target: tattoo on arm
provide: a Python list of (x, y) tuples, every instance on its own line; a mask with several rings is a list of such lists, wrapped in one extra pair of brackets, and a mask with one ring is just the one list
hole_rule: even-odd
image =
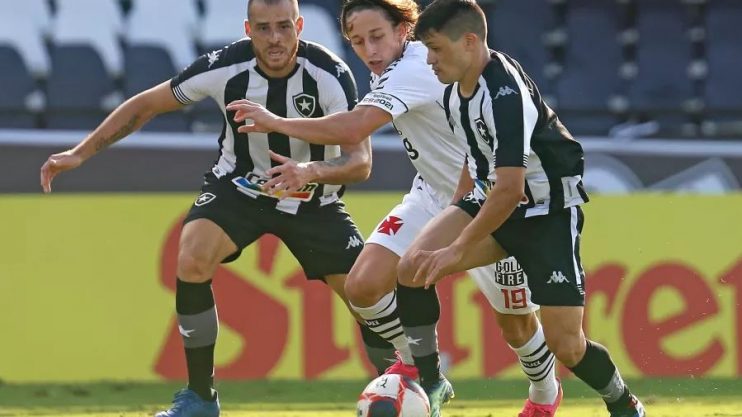
[(347, 163), (350, 159), (350, 155), (348, 154), (342, 154), (338, 157), (334, 158), (324, 161), (319, 162), (320, 166), (330, 167), (328, 168), (343, 166), (347, 164)]
[(102, 137), (96, 141), (95, 148), (96, 152), (101, 150), (109, 146), (130, 134), (135, 128), (139, 119), (138, 116), (133, 116), (128, 122), (112, 135), (108, 137)]

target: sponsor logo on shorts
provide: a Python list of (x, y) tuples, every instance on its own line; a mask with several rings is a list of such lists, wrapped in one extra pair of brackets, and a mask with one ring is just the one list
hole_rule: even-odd
[(548, 281), (547, 279), (547, 284), (559, 284), (566, 283), (570, 282), (566, 276), (560, 271), (553, 271), (551, 276)]
[(497, 284), (504, 286), (511, 286), (515, 287), (525, 284), (526, 277), (521, 266), (515, 260), (507, 259), (495, 264), (495, 280)]
[(391, 236), (396, 235), (402, 226), (403, 226), (404, 222), (401, 218), (394, 216), (389, 216), (378, 226), (377, 231), (379, 233), (386, 234)]
[(199, 207), (207, 204), (214, 200), (216, 197), (214, 194), (210, 193), (206, 192), (208, 193), (202, 193), (196, 200), (194, 204)]
[(347, 250), (348, 249), (358, 247), (363, 245), (363, 241), (357, 236), (353, 235), (354, 236), (350, 236), (348, 243), (345, 249)]

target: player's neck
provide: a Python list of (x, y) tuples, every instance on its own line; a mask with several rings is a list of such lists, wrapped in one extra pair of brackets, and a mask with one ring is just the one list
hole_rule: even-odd
[(472, 64), (459, 82), (459, 93), (462, 97), (469, 98), (475, 93), (481, 75), (484, 69), (491, 59), (488, 48), (485, 47), (479, 54), (479, 55), (472, 63)]

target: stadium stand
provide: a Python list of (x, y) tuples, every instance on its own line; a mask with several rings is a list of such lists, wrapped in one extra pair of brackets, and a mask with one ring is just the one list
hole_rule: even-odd
[[(678, 136), (742, 137), (742, 97), (731, 87), (742, 69), (742, 56), (738, 45), (742, 35), (742, 0), (483, 0), (479, 2), (490, 18), (490, 44), (518, 59), (540, 87), (541, 93), (558, 111), (572, 132), (579, 135)], [(5, 93), (0, 100), (0, 128), (86, 129), (93, 126), (117, 103), (152, 85), (170, 78), (198, 55), (221, 47), (243, 36), (242, 22), (246, 11), (246, 0), (25, 0), (20, 2), (0, 1), (0, 85)], [(301, 0), (300, 8), (306, 19), (304, 38), (323, 43), (347, 61), (357, 80), (360, 97), (368, 91), (369, 72), (339, 32), (340, 0)], [(222, 120), (213, 103), (203, 102), (181, 112), (155, 120), (144, 129), (159, 131), (211, 131), (221, 129)]]
[(49, 29), (51, 25), (51, 10), (46, 0), (29, 0), (16, 3), (4, 2), (0, 7), (0, 45), (12, 46), (20, 54), (25, 66), (35, 78), (42, 78), (48, 76), (50, 65), (49, 58), (44, 45), (45, 38), (49, 35)]
[(705, 105), (705, 122), (703, 126), (703, 132), (708, 135), (731, 136), (742, 137), (742, 126), (739, 121), (742, 113), (742, 94), (731, 86), (736, 85), (742, 72), (742, 50), (739, 43), (742, 38), (742, 2), (735, 0), (713, 0), (708, 3), (705, 17), (706, 39), (706, 57), (708, 70), (703, 97)]
[(245, 36), (243, 22), (246, 16), (246, 0), (205, 0), (204, 6), (205, 10), (199, 25), (199, 31), (198, 38), (201, 54), (219, 48)]
[(625, 83), (619, 74), (623, 59), (622, 48), (618, 41), (620, 30), (620, 22), (616, 17), (621, 10), (617, 2), (597, 2), (590, 0), (571, 0), (568, 5), (566, 20), (567, 41), (565, 45), (565, 57), (562, 72), (556, 82), (556, 93), (560, 117), (570, 129), (578, 131), (582, 134), (607, 135), (610, 129), (619, 122), (619, 118), (626, 110)]
[[(548, 95), (551, 91), (551, 80), (546, 77), (547, 65), (551, 59), (547, 47), (547, 36), (556, 26), (556, 16), (554, 8), (549, 6), (544, 0), (505, 0), (495, 4), (490, 20), (490, 32), (491, 48), (500, 50), (517, 59), (541, 89), (541, 93)], [(523, 24), (523, 17), (527, 17), (528, 24)]]
[(661, 133), (673, 135), (678, 135), (683, 124), (689, 121), (688, 115), (694, 94), (690, 73), (692, 61), (692, 48), (688, 33), (690, 27), (686, 3), (676, 0), (637, 1), (637, 21), (638, 41), (636, 45), (636, 75), (630, 84), (629, 91), (630, 106), (637, 120), (653, 120), (657, 122)]
[(2, 94), (0, 94), (0, 126), (15, 128), (33, 128), (36, 123), (36, 111), (40, 110), (39, 103), (34, 109), (32, 102), (34, 96), (39, 97), (36, 83), (21, 56), (15, 48), (0, 44), (0, 86), (2, 86)]

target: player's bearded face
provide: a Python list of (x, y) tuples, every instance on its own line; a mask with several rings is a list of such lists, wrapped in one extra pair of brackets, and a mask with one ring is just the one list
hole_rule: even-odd
[(253, 48), (260, 68), (270, 76), (275, 77), (285, 76), (292, 70), (298, 48), (298, 38), (303, 26), (303, 19), (297, 15), (290, 2), (281, 2), (269, 5), (259, 1), (253, 3), (250, 12), (250, 19), (246, 27), (246, 32), (252, 40)]
[(393, 26), (380, 9), (365, 9), (349, 13), (346, 19), (347, 34), (355, 53), (366, 65), (372, 73), (379, 75), (394, 61), (400, 57), (406, 40), (407, 30), (403, 25)]

